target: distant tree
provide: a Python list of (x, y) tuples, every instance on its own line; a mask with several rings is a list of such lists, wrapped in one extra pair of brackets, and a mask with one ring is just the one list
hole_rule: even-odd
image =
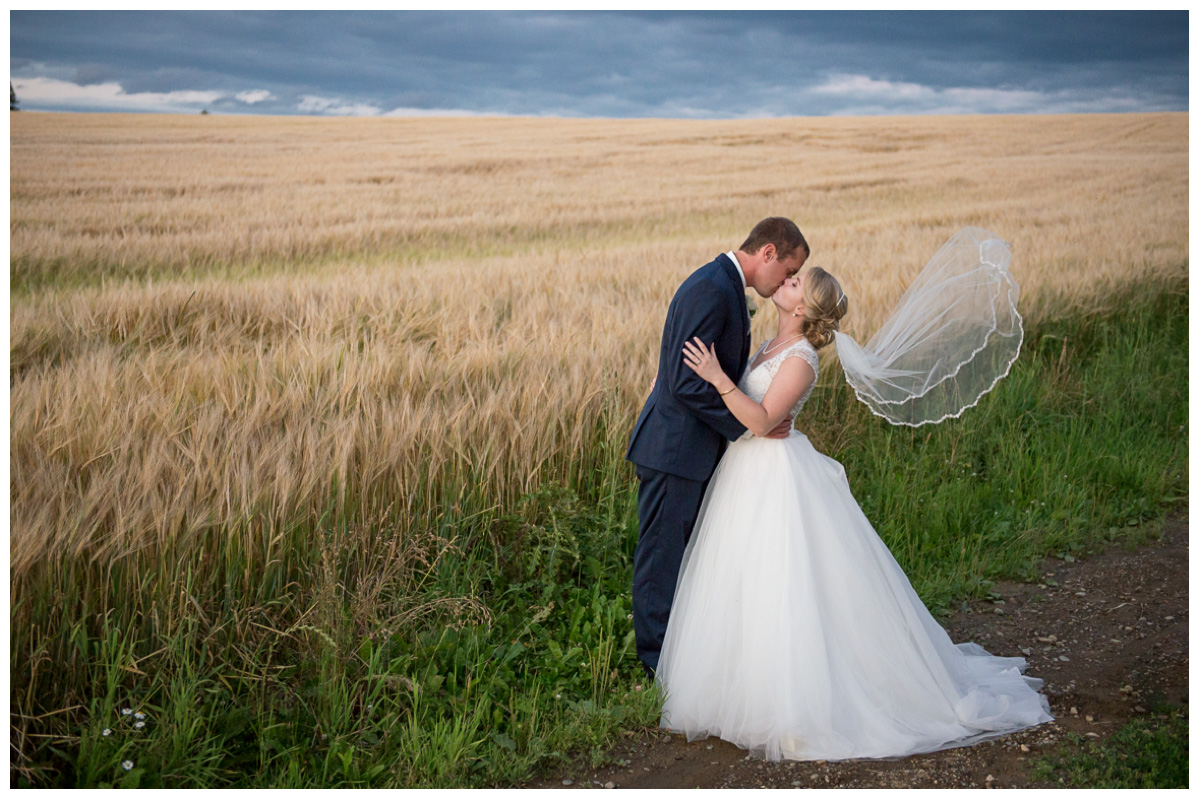
[(202, 116), (203, 115), (208, 115), (209, 113), (210, 112), (206, 109), (205, 109), (200, 112)]
[(19, 102), (15, 93), (12, 83), (10, 81), (10, 111), (19, 111)]

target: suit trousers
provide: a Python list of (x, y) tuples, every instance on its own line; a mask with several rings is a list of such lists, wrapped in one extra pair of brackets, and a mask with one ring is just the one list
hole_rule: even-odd
[(640, 482), (638, 495), (639, 535), (635, 553), (632, 595), (634, 629), (638, 656), (649, 674), (656, 671), (670, 613), (683, 554), (698, 515), (708, 481), (693, 481), (646, 467), (637, 464), (636, 473)]

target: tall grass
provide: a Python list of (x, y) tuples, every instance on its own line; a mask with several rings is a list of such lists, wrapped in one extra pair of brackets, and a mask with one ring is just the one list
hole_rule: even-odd
[(332, 508), (334, 514), (364, 519), (385, 510), (410, 518), (442, 503), (510, 503), (546, 480), (574, 480), (591, 472), (596, 434), (604, 425), (623, 426), (648, 367), (622, 363), (624, 352), (646, 361), (633, 339), (646, 323), (613, 331), (625, 291), (601, 278), (580, 279), (574, 288), (577, 303), (543, 289), (539, 277), (512, 265), (461, 285), (468, 296), (459, 298), (435, 283), (413, 285), (403, 278), (276, 279), (254, 286), (160, 287), (48, 307), (32, 305), (14, 310), (12, 352), (13, 574), (22, 575), (50, 554), (112, 562), (147, 548), (202, 548), (210, 536), (270, 536)]
[[(854, 299), (853, 333), (868, 335), (942, 240), (966, 223), (986, 226), (1012, 240), (1030, 335), (1016, 370), (964, 419), (916, 432), (888, 428), (856, 403), (830, 363), (799, 426), (846, 466), (856, 495), (927, 601), (937, 609), (1003, 575), (1025, 576), (1039, 555), (1139, 533), (1186, 490), (1186, 116), (724, 122), (398, 121), (229, 120), (121, 117), (20, 114), (13, 126), (11, 375), (12, 776), (35, 785), (506, 785), (583, 747), (599, 755), (616, 730), (655, 722), (655, 693), (639, 683), (627, 612), (636, 511), (624, 443), (647, 388), (666, 305), (677, 283), (768, 213), (792, 214)], [(113, 711), (128, 705), (151, 715), (140, 730)], [(770, 310), (755, 317), (757, 340), (774, 324)]]
[[(164, 786), (432, 786), (511, 785), (581, 749), (598, 759), (617, 730), (654, 723), (658, 698), (641, 681), (627, 616), (636, 520), (634, 481), (621, 457), (625, 431), (610, 429), (594, 441), (595, 468), (570, 485), (550, 483), (506, 508), (430, 507), (419, 517), (387, 517), (359, 526), (328, 507), (325, 515), (275, 535), (210, 537), (203, 549), (171, 550), (103, 565), (81, 558), (30, 574), (13, 606), (13, 775), (33, 785), (94, 785), (121, 781)], [(798, 424), (845, 466), (856, 496), (930, 607), (944, 613), (954, 598), (984, 594), (995, 579), (1028, 577), (1047, 553), (1085, 553), (1111, 541), (1140, 541), (1155, 534), (1155, 522), (1187, 492), (1187, 304), (1186, 283), (1123, 286), (1096, 315), (1071, 312), (1035, 327), (1011, 375), (970, 414), (932, 429), (898, 430), (870, 415), (836, 375), (824, 377)], [(134, 732), (117, 710), (125, 706), (150, 713), (150, 730)], [(118, 764), (128, 758), (143, 772), (126, 774)]]

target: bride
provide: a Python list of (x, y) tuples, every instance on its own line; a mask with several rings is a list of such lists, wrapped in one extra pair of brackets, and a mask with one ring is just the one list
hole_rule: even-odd
[[(953, 328), (938, 311), (939, 326), (896, 324), (897, 314), (865, 350), (836, 330), (849, 305), (837, 280), (818, 266), (788, 280), (772, 297), (779, 313), (778, 333), (760, 348), (737, 384), (726, 375), (704, 342), (688, 343), (682, 356), (689, 367), (716, 388), (729, 409), (750, 431), (728, 447), (712, 478), (683, 560), (657, 675), (666, 692), (661, 724), (692, 739), (718, 736), (767, 759), (821, 760), (896, 757), (970, 744), (1052, 720), (1039, 679), (1024, 677), (1025, 659), (992, 656), (976, 643), (955, 645), (930, 614), (852, 496), (842, 465), (816, 451), (804, 434), (794, 429), (786, 440), (763, 438), (779, 421), (798, 412), (811, 393), (818, 371), (818, 351), (836, 337), (849, 382), (877, 414), (900, 416), (903, 424), (934, 422), (962, 408), (922, 408), (921, 403), (948, 396), (944, 382), (961, 387), (974, 379), (971, 368), (991, 356), (981, 394), (1006, 372), (1020, 344), (1002, 340), (1003, 357), (997, 363), (992, 342), (1013, 334), (1011, 315), (992, 313), (982, 340), (960, 336), (955, 345), (966, 360), (947, 375), (913, 367), (939, 345), (912, 333)], [(920, 278), (897, 311), (937, 305)], [(985, 262), (981, 274), (1004, 277), (1005, 271)], [(962, 309), (961, 280), (956, 280), (953, 306)], [(998, 292), (985, 293), (995, 307)]]

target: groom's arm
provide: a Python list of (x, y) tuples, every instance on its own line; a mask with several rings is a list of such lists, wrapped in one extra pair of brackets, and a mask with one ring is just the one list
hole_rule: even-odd
[(691, 413), (730, 441), (740, 438), (747, 429), (729, 410), (713, 386), (701, 378), (684, 364), (682, 356), (684, 343), (696, 335), (709, 344), (716, 343), (728, 323), (729, 310), (720, 293), (710, 285), (697, 283), (678, 298), (679, 306), (672, 329), (668, 333), (666, 351), (663, 357), (666, 363), (666, 378), (671, 395), (686, 407)]

